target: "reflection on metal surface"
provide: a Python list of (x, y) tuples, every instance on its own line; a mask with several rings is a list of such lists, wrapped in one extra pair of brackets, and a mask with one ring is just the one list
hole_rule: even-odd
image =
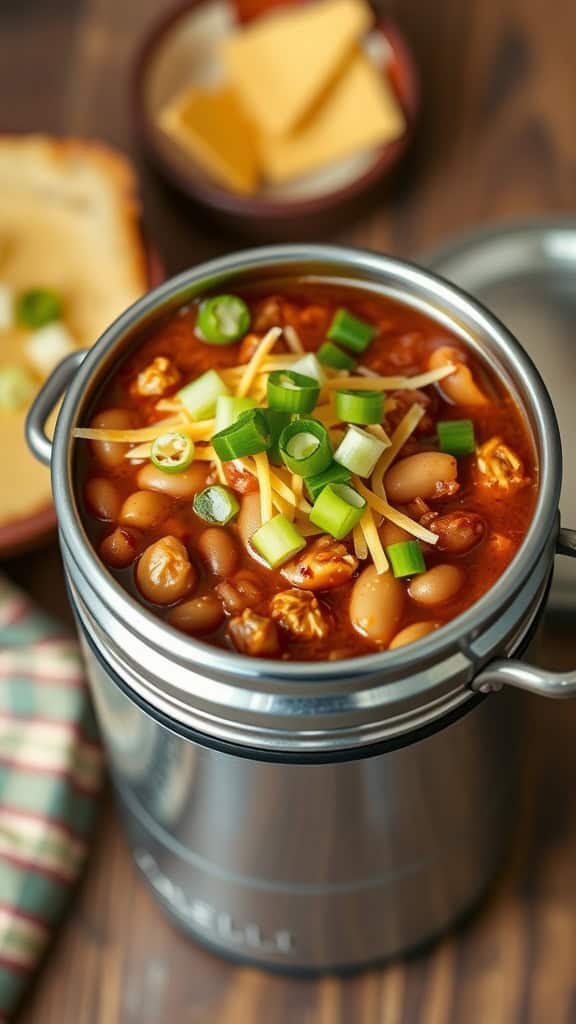
[[(533, 359), (552, 396), (566, 448), (566, 455), (570, 456), (569, 444), (576, 435), (576, 402), (574, 398), (574, 382), (576, 378), (576, 222), (538, 222), (481, 230), (433, 254), (426, 261), (434, 270), (478, 298), (506, 324)], [(551, 594), (551, 604), (554, 609), (569, 611), (576, 603), (576, 565), (563, 561), (557, 564)], [(570, 460), (566, 463), (561, 502), (562, 520), (568, 527), (576, 522), (576, 477)]]

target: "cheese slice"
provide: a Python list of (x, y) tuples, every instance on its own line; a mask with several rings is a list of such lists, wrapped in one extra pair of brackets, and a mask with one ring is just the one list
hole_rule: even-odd
[(323, 100), (298, 131), (280, 139), (262, 135), (260, 142), (262, 164), (266, 176), (272, 183), (280, 183), (306, 174), (318, 168), (366, 149), (387, 144), (398, 138), (405, 131), (405, 121), (399, 105), (385, 78), (365, 55), (358, 50), (352, 57)]
[(233, 90), (226, 85), (212, 91), (194, 87), (182, 94), (160, 114), (160, 125), (173, 141), (184, 149), (212, 176), (223, 185), (237, 192), (247, 194), (254, 192), (258, 184), (259, 176), (256, 145), (254, 131), (243, 110)]
[(263, 133), (280, 137), (293, 130), (308, 113), (335, 78), (355, 45), (372, 24), (372, 14), (364, 0), (321, 0), (317, 2), (272, 12), (222, 42), (221, 55), (231, 81), (248, 114)]

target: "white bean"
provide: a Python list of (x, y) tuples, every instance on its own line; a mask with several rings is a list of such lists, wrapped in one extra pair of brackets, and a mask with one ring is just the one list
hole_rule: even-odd
[(352, 591), (349, 612), (352, 625), (358, 633), (377, 644), (387, 645), (397, 631), (405, 601), (405, 593), (403, 585), (389, 572), (378, 574), (375, 567), (371, 565), (364, 570), (355, 582)]
[(168, 620), (171, 625), (184, 632), (192, 634), (211, 632), (219, 626), (224, 617), (224, 611), (221, 603), (214, 594), (209, 593), (204, 595), (192, 598), (174, 607), (168, 614)]
[(464, 581), (464, 573), (456, 566), (447, 563), (436, 566), (424, 573), (414, 577), (408, 586), (408, 593), (413, 600), (423, 606), (434, 606), (449, 601), (460, 589)]
[(458, 405), (470, 406), (474, 407), (485, 405), (488, 400), (476, 383), (469, 367), (461, 361), (462, 357), (457, 349), (447, 346), (442, 346), (434, 351), (429, 358), (429, 369), (436, 369), (451, 363), (456, 367), (455, 372), (451, 374), (440, 382), (440, 388), (451, 401)]
[(121, 498), (113, 481), (105, 477), (93, 477), (87, 481), (85, 489), (85, 501), (90, 512), (97, 518), (104, 521), (117, 521), (121, 506)]
[(122, 525), (145, 529), (149, 529), (158, 525), (168, 516), (171, 506), (170, 498), (166, 495), (159, 492), (141, 490), (133, 493), (125, 500), (120, 511), (119, 521)]
[(239, 534), (244, 547), (250, 551), (249, 543), (253, 534), (261, 525), (260, 496), (258, 492), (243, 495), (240, 505), (240, 511), (236, 520)]
[(416, 641), (430, 634), (437, 628), (439, 624), (435, 622), (420, 622), (410, 624), (398, 632), (389, 645), (389, 649), (393, 650)]
[(209, 463), (197, 462), (181, 473), (166, 473), (150, 463), (142, 467), (137, 474), (137, 485), (142, 490), (159, 491), (173, 498), (180, 499), (191, 499), (206, 486), (207, 480), (210, 470)]
[(458, 468), (456, 458), (452, 455), (431, 451), (418, 453), (396, 462), (388, 471), (385, 478), (385, 487), (389, 500), (394, 503), (405, 504), (417, 498), (432, 498), (441, 492), (442, 486), (456, 480)]
[[(94, 428), (105, 429), (130, 429), (136, 425), (136, 419), (134, 413), (129, 410), (120, 408), (111, 408), (98, 413), (92, 420), (90, 426)], [(110, 469), (117, 468), (124, 464), (124, 457), (129, 445), (123, 443), (103, 441), (90, 441), (91, 448), (99, 463), (103, 466)]]
[(189, 559), (187, 550), (183, 543), (173, 536), (167, 535), (149, 546), (142, 555), (136, 567), (136, 579), (140, 590), (145, 598), (153, 603), (163, 605), (171, 604), (181, 599), (192, 589), (196, 581), (196, 572)]
[(236, 569), (239, 561), (239, 552), (236, 543), (227, 530), (221, 527), (209, 527), (202, 532), (197, 541), (197, 547), (201, 557), (212, 574), (222, 577), (230, 577)]

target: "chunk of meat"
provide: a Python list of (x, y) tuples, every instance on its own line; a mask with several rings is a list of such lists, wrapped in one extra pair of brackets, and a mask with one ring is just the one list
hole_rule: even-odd
[(463, 554), (468, 552), (485, 538), (487, 529), (485, 520), (477, 513), (460, 510), (439, 515), (434, 512), (427, 512), (420, 519), (421, 524), (437, 535), (439, 539), (436, 550), (449, 552), (453, 554)]
[(157, 356), (142, 370), (138, 374), (133, 384), (132, 389), (135, 394), (142, 397), (160, 397), (166, 394), (168, 390), (179, 384), (181, 379), (181, 373), (171, 360), (164, 356)]
[[(391, 392), (390, 396), (392, 408), (387, 413), (387, 425), (391, 431), (395, 430), (411, 406), (417, 404), (423, 407), (426, 411), (416, 428), (415, 435), (428, 435), (435, 432), (435, 422), (433, 416), (437, 402), (435, 397), (417, 389), (413, 390), (404, 389)], [(402, 454), (410, 454), (405, 445)]]
[(224, 462), (223, 467), (224, 475), (229, 486), (235, 491), (240, 494), (248, 494), (258, 492), (258, 482), (256, 477), (235, 460)]
[(351, 578), (358, 565), (358, 560), (351, 554), (343, 543), (334, 540), (327, 535), (323, 535), (306, 548), (297, 558), (284, 565), (280, 574), (295, 586), (305, 590), (328, 590), (346, 582)]
[(282, 299), (278, 296), (271, 296), (262, 300), (257, 307), (254, 314), (252, 324), (254, 330), (263, 333), (276, 326), (282, 326), (284, 322), (283, 308)]
[(285, 629), (297, 637), (306, 640), (325, 638), (328, 632), (328, 623), (323, 614), (317, 599), (311, 591), (304, 591), (294, 588), (276, 594), (272, 600), (270, 608), (272, 617)]
[(262, 335), (258, 333), (250, 332), (243, 339), (240, 346), (239, 355), (239, 361), (241, 364), (249, 362), (259, 345), (262, 339)]
[(272, 657), (278, 655), (280, 648), (276, 624), (271, 618), (257, 614), (248, 607), (238, 616), (230, 620), (228, 627), (228, 633), (238, 652), (255, 657)]
[(247, 570), (241, 570), (230, 579), (221, 582), (215, 587), (215, 592), (223, 604), (227, 612), (237, 616), (247, 608), (254, 608), (262, 599), (262, 592), (258, 584), (258, 578)]
[(477, 449), (476, 464), (478, 483), (488, 487), (496, 487), (506, 491), (514, 490), (529, 483), (529, 478), (525, 475), (523, 463), (516, 453), (496, 435), (484, 443)]

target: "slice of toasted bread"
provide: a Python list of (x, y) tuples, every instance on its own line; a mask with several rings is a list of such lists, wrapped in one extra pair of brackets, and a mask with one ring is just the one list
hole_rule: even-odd
[[(36, 286), (55, 290), (63, 301), (62, 321), (79, 349), (93, 344), (108, 325), (147, 288), (145, 256), (140, 235), (135, 175), (126, 159), (100, 144), (35, 135), (0, 136), (0, 284), (17, 294)], [(50, 502), (49, 474), (26, 449), (23, 432), (26, 409), (0, 412), (0, 526), (39, 511)], [(26, 365), (26, 329), (13, 326), (0, 329), (0, 364)], [(37, 387), (43, 383), (35, 367)]]

